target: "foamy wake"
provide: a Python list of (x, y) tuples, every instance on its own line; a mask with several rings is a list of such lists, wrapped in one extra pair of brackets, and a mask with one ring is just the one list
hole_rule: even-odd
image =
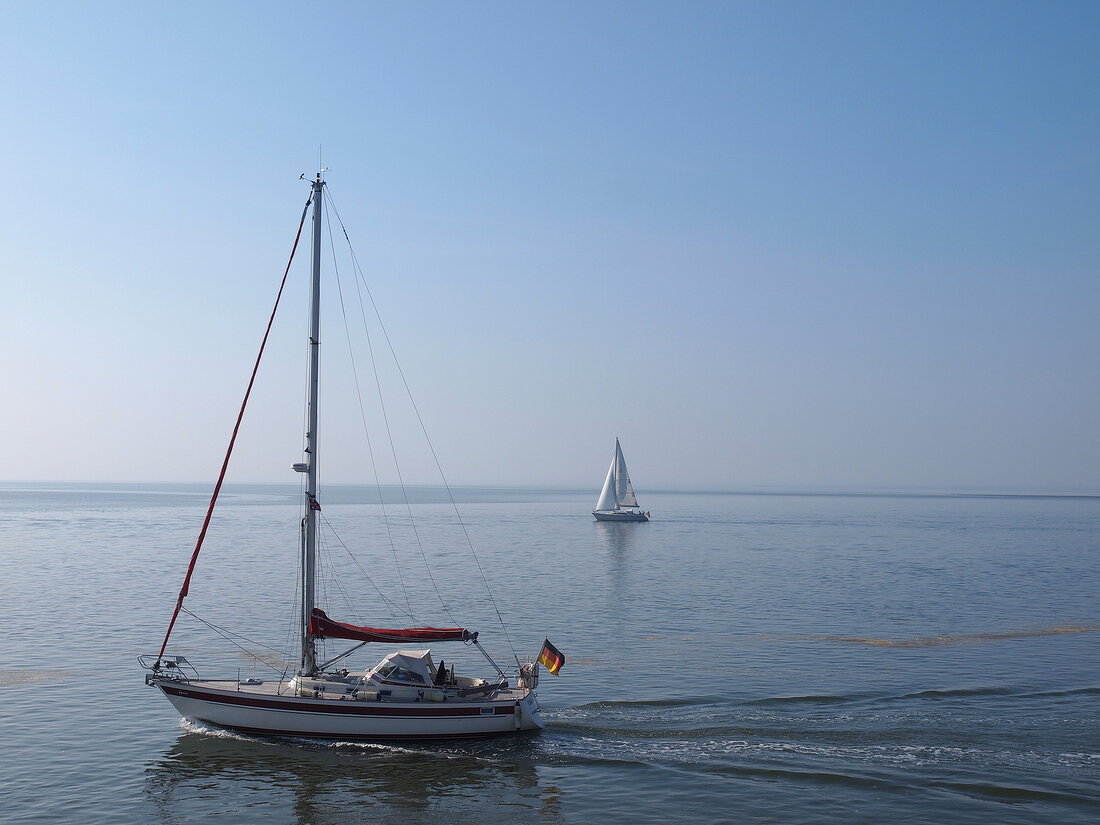
[(429, 754), (434, 758), (469, 758), (469, 754), (456, 753), (452, 754), (440, 750), (419, 748), (391, 743), (377, 743), (358, 741), (345, 741), (292, 736), (282, 737), (278, 740), (252, 736), (242, 733), (209, 725), (182, 717), (179, 726), (184, 732), (225, 740), (265, 744), (274, 744), (292, 742), (307, 746), (311, 749), (346, 750), (392, 754), (405, 754), (417, 756)]

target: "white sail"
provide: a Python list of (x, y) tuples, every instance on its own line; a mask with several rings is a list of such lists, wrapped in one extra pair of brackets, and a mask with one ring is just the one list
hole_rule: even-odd
[(624, 457), (618, 439), (616, 439), (616, 448), (604, 484), (597, 502), (595, 510), (603, 512), (617, 511), (623, 508), (636, 508), (638, 504), (627, 469)]
[(618, 439), (616, 439), (616, 454), (613, 464), (615, 468), (615, 491), (618, 507), (637, 507), (638, 503), (630, 480), (625, 461)]
[(617, 503), (615, 495), (615, 480), (616, 460), (614, 456), (609, 469), (595, 509), (601, 511), (609, 511), (617, 509)]

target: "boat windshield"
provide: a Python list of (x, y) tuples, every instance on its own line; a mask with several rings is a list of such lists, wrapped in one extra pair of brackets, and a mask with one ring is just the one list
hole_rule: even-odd
[(401, 681), (419, 684), (425, 684), (425, 680), (423, 676), (408, 669), (394, 664), (388, 664), (376, 671), (382, 677), (392, 681)]
[(373, 673), (386, 680), (407, 682), (411, 684), (427, 684), (432, 680), (431, 671), (432, 664), (430, 655), (426, 650), (416, 655), (408, 655), (404, 653), (395, 653), (388, 656), (373, 668)]

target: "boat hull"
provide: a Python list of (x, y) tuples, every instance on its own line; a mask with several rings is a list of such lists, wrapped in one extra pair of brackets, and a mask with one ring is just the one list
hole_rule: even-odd
[(159, 688), (180, 713), (188, 719), (251, 734), (374, 741), (445, 739), (504, 735), (543, 728), (535, 695), (529, 692), (481, 701), (425, 702), (359, 702), (351, 700), (312, 699), (243, 690), (221, 689), (179, 680), (151, 677), (149, 683)]
[(597, 521), (645, 522), (649, 520), (644, 513), (628, 511), (593, 511), (593, 515)]

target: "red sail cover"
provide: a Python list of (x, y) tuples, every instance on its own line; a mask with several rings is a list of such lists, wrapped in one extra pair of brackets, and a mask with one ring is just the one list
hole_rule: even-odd
[(428, 627), (400, 629), (382, 629), (356, 626), (332, 620), (320, 608), (314, 608), (311, 615), (310, 632), (314, 637), (345, 639), (368, 642), (408, 643), (440, 641), (462, 641), (466, 632), (463, 628), (434, 628)]

